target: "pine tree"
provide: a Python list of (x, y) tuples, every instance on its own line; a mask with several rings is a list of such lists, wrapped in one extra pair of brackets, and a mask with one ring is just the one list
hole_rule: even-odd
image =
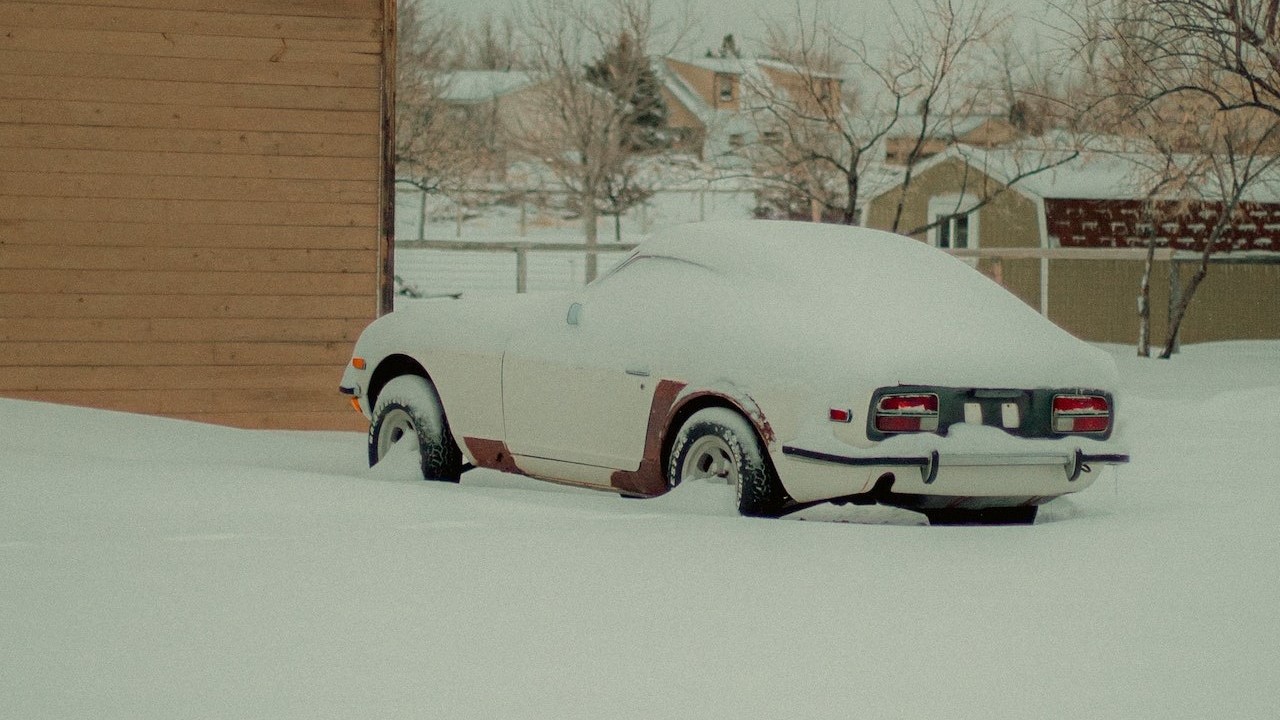
[(629, 130), (629, 144), (631, 150), (646, 151), (665, 149), (670, 145), (669, 135), (666, 131), (668, 110), (661, 96), (661, 86), (647, 56), (636, 45), (629, 34), (623, 33), (615, 46), (609, 49), (598, 61), (586, 68), (587, 79), (629, 105), (626, 120)]

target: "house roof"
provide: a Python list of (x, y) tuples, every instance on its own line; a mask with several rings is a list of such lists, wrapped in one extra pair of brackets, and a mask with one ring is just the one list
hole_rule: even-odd
[(462, 70), (444, 74), (442, 78), (442, 86), (441, 98), (447, 102), (464, 103), (482, 102), (523, 89), (533, 84), (535, 79), (532, 73), (517, 71)]
[[(927, 136), (932, 138), (949, 139), (961, 137), (979, 128), (984, 124), (993, 120), (1004, 120), (1004, 116), (988, 114), (976, 114), (950, 117), (939, 117), (932, 121)], [(900, 116), (889, 135), (893, 137), (919, 137), (923, 120), (921, 115), (912, 114)]]
[[(1011, 188), (1023, 194), (1043, 199), (1118, 200), (1146, 200), (1151, 185), (1162, 175), (1166, 163), (1162, 155), (1138, 152), (1100, 152), (1085, 150), (1072, 159), (1070, 150), (1020, 147), (985, 149), (956, 146), (922, 163), (917, 172), (951, 159), (958, 159), (1002, 183), (1009, 183), (1022, 176)], [(1276, 163), (1251, 184), (1241, 199), (1247, 202), (1280, 203), (1280, 163)], [(1225, 193), (1211, 177), (1198, 190), (1202, 200), (1222, 199)], [(1174, 156), (1175, 163), (1191, 163), (1191, 156)], [(1039, 172), (1033, 171), (1047, 165), (1055, 165)]]

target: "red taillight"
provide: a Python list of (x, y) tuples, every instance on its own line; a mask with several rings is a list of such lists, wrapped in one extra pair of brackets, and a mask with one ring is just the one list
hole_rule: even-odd
[(829, 408), (829, 419), (833, 422), (848, 423), (852, 421), (852, 411), (848, 409), (834, 408)]
[(908, 393), (882, 396), (877, 403), (875, 415), (875, 426), (878, 431), (887, 433), (930, 432), (936, 431), (938, 427), (938, 395), (930, 393)]
[(1110, 405), (1107, 397), (1096, 395), (1056, 395), (1053, 400), (1052, 426), (1056, 433), (1105, 433), (1110, 426)]

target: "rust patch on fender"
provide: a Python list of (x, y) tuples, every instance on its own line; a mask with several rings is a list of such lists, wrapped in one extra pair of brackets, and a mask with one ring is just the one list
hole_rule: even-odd
[(748, 394), (741, 398), (711, 390), (693, 392), (681, 400), (680, 407), (697, 398), (711, 396), (728, 402), (750, 421), (759, 433), (767, 451), (769, 446), (774, 444), (776, 437), (771, 426), (756, 402)]
[(527, 474), (515, 464), (509, 449), (503, 441), (469, 437), (464, 437), (463, 440), (477, 467), (496, 470), (503, 472), (525, 475)]
[(646, 432), (645, 445), (641, 463), (635, 472), (619, 470), (611, 473), (610, 484), (618, 490), (639, 495), (654, 496), (665, 493), (668, 489), (662, 465), (662, 450), (668, 423), (680, 393), (686, 387), (686, 383), (664, 379), (658, 382), (651, 404)]
[(644, 452), (640, 466), (634, 471), (615, 471), (611, 476), (611, 485), (620, 491), (647, 496), (661, 495), (668, 490), (662, 459), (662, 452), (670, 419), (682, 407), (695, 399), (710, 396), (727, 401), (754, 424), (766, 446), (765, 451), (775, 442), (775, 433), (755, 401), (748, 396), (744, 399), (712, 390), (699, 390), (680, 398), (687, 384), (679, 381), (660, 380), (656, 388), (649, 415)]

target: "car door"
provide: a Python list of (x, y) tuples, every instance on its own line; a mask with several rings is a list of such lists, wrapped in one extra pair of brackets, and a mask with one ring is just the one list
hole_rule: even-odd
[(638, 257), (601, 279), (529, 327), (516, 333), (508, 347), (503, 362), (503, 403), (507, 446), (513, 454), (625, 470), (636, 470), (642, 458), (658, 370), (655, 366), (662, 349), (663, 319), (654, 315), (653, 291), (664, 275), (662, 264), (676, 262), (660, 258)]

